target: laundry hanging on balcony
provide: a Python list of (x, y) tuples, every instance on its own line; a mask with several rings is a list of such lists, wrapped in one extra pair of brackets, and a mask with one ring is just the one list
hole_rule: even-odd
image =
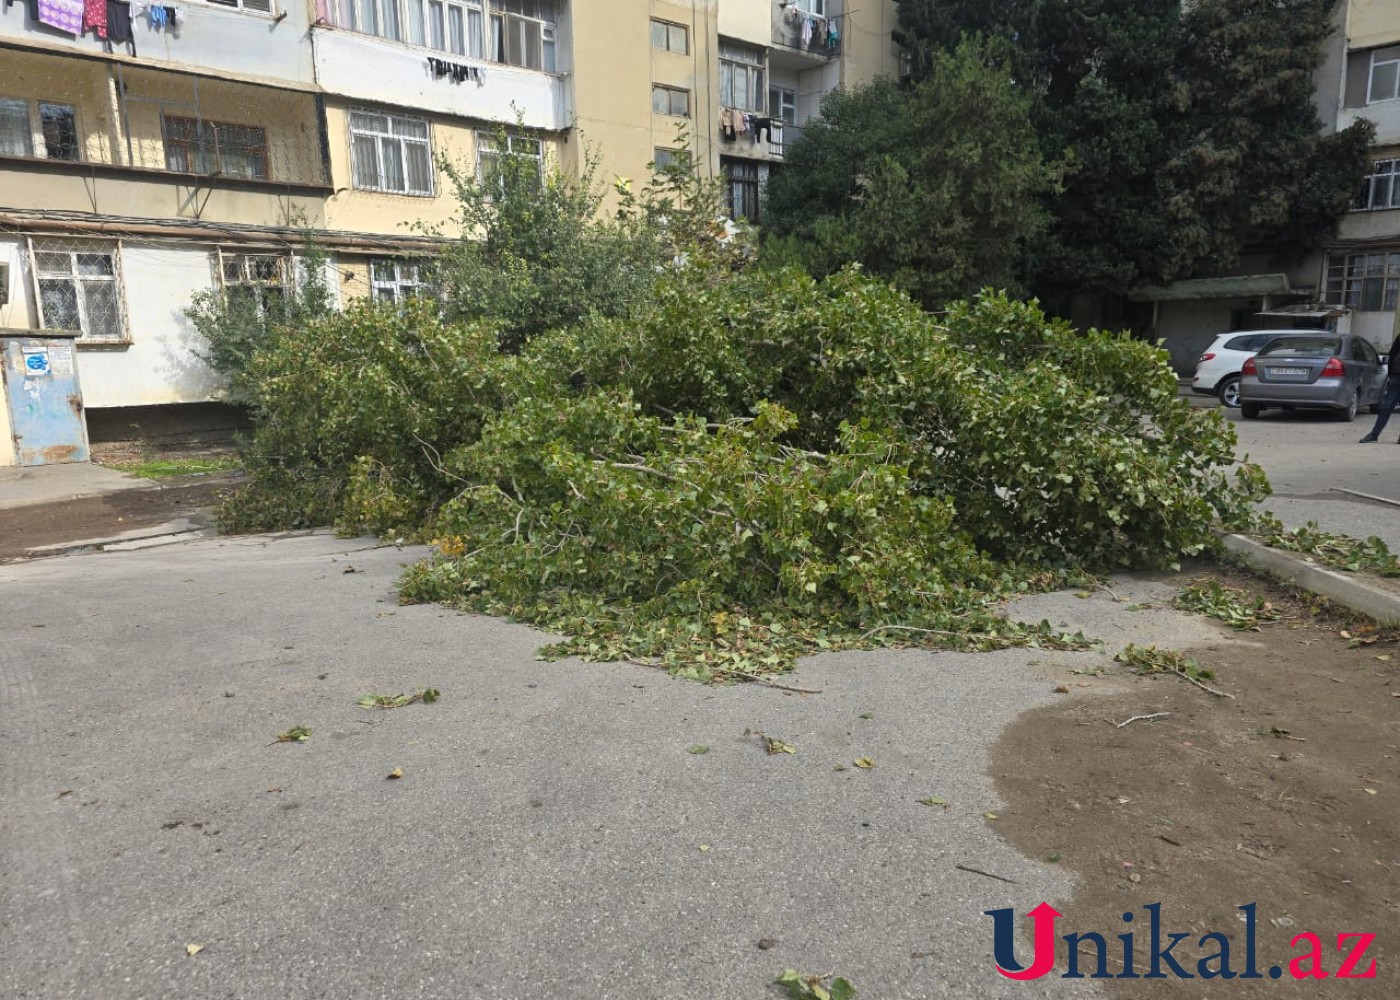
[(471, 80), (479, 86), (484, 86), (485, 80), (485, 70), (479, 67), (450, 62), (434, 57), (428, 57), (427, 64), (435, 79), (450, 78), (456, 85)]
[(82, 27), (83, 34), (92, 29), (97, 39), (107, 39), (107, 21), (106, 0), (85, 0)]
[(113, 52), (113, 43), (126, 45), (130, 56), (136, 56), (136, 50), (130, 5), (120, 0), (107, 0), (106, 24), (107, 28), (105, 51)]
[(37, 20), (53, 28), (78, 37), (83, 33), (84, 0), (37, 0)]

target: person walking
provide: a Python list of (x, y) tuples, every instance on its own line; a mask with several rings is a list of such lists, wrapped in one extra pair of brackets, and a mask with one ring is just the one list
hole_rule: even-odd
[(1392, 411), (1400, 401), (1400, 335), (1398, 333), (1391, 346), (1388, 358), (1388, 374), (1385, 388), (1375, 423), (1367, 435), (1360, 439), (1360, 443), (1372, 443), (1377, 441), (1390, 418)]

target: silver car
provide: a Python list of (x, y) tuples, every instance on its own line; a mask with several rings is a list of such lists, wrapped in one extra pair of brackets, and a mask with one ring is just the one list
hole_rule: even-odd
[(1362, 337), (1321, 332), (1309, 336), (1280, 338), (1265, 345), (1243, 364), (1239, 391), (1241, 416), (1255, 420), (1266, 407), (1331, 409), (1339, 420), (1352, 421), (1362, 406), (1376, 407), (1383, 395), (1385, 368), (1375, 348)]

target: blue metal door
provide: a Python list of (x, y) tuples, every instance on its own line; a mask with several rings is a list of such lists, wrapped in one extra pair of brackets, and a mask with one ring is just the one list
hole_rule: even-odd
[(19, 466), (29, 466), (88, 461), (89, 455), (73, 339), (46, 336), (0, 337), (3, 348), (3, 375)]

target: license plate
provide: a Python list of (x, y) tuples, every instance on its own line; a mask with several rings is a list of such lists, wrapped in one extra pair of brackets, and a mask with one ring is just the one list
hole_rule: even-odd
[(1307, 374), (1309, 370), (1302, 368), (1272, 368), (1268, 369), (1270, 376), (1302, 376)]

